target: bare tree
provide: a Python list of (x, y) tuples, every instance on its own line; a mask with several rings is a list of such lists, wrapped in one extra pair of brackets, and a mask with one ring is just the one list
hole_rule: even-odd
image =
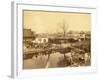
[(63, 37), (65, 37), (68, 30), (69, 24), (67, 22), (66, 24), (64, 20), (63, 23), (59, 24), (60, 27), (63, 33)]
[[(69, 24), (64, 21), (63, 22), (59, 24), (61, 31), (62, 29), (63, 36), (65, 39), (66, 36), (67, 30), (68, 32)], [(61, 53), (65, 54), (64, 55), (64, 61), (66, 62), (66, 54), (65, 56), (66, 52), (65, 51)], [(66, 64), (67, 63), (65, 63), (65, 64)]]

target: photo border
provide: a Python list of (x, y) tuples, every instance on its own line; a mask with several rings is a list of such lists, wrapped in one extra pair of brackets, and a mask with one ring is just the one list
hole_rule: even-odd
[[(96, 33), (95, 35), (96, 19), (96, 8), (81, 7), (69, 6), (65, 6), (53, 5), (49, 5), (35, 4), (31, 4), (15, 2), (12, 2), (11, 9), (12, 7), (11, 14), (12, 18), (10, 19), (12, 19), (11, 24), (12, 28), (11, 32), (12, 30), (12, 51), (11, 49), (12, 53), (11, 56), (12, 60), (10, 61), (12, 61), (11, 68), (11, 75), (13, 78), (28, 77), (39, 77), (52, 76), (56, 75), (55, 76), (69, 74), (84, 73), (88, 73), (95, 72), (97, 71), (96, 64), (96, 55), (97, 53), (95, 47), (96, 49), (95, 37)], [(68, 12), (72, 11), (70, 12), (78, 12), (83, 13), (88, 12), (86, 13), (91, 13), (91, 18), (92, 16), (91, 23), (91, 44), (92, 42), (91, 47), (91, 65), (92, 63), (91, 67), (81, 67), (61, 68), (57, 69), (59, 68), (40, 69), (24, 70), (23, 69), (23, 65), (22, 67), (23, 61), (22, 63), (23, 58), (23, 54), (22, 45), (23, 45), (22, 40), (23, 36), (22, 38), (23, 32), (22, 13), (23, 9), (36, 10), (40, 10), (53, 11)], [(92, 54), (92, 52), (94, 53), (96, 54)]]

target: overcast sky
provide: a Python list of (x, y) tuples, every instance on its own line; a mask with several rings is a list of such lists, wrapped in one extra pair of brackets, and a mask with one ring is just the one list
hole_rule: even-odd
[(76, 31), (90, 31), (90, 28), (91, 24), (90, 26), (91, 20), (90, 22), (91, 18), (90, 20), (91, 16), (91, 14), (81, 13), (72, 13), (56, 12), (52, 12), (36, 11), (24, 11), (23, 14), (24, 24), (24, 28), (26, 28), (31, 29), (37, 33), (51, 33), (62, 32), (61, 26), (64, 22), (67, 28), (67, 26), (69, 26), (67, 31), (71, 31), (69, 30)]

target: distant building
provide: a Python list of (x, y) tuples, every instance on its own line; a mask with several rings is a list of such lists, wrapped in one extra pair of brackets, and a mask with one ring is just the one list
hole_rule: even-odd
[[(56, 44), (60, 44), (67, 43), (68, 44), (70, 42), (80, 41), (82, 38), (84, 40), (86, 38), (86, 34), (84, 33), (85, 34), (75, 33), (70, 33), (72, 34), (69, 33), (67, 34), (66, 35), (64, 38), (62, 34), (38, 34), (34, 40), (31, 41), (34, 43), (49, 43), (54, 44), (52, 43)], [(70, 40), (70, 41), (69, 42), (69, 40)]]
[(31, 41), (35, 39), (35, 37), (34, 32), (30, 29), (24, 29), (23, 34), (24, 41)]

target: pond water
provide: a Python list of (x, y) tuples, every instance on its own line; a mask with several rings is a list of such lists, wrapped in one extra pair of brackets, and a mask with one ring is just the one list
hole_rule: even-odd
[(89, 56), (86, 57), (86, 55), (84, 60), (84, 56), (81, 54), (79, 54), (75, 53), (73, 57), (73, 54), (70, 52), (63, 54), (59, 52), (55, 52), (57, 53), (45, 54), (47, 55), (42, 54), (34, 55), (33, 56), (31, 59), (24, 59), (23, 64), (23, 69), (33, 69), (46, 68), (50, 68), (65, 67), (71, 67), (86, 66), (90, 66), (91, 64), (91, 60), (90, 56)]
[(36, 55), (35, 57), (35, 55), (31, 58), (33, 59), (25, 59), (23, 63), (23, 68), (26, 69), (30, 69), (43, 68), (54, 68), (62, 66), (60, 65), (64, 66), (65, 65), (60, 64), (61, 60), (65, 59), (64, 58), (64, 54), (62, 54), (58, 52), (57, 53), (53, 53), (49, 55), (45, 55), (39, 54), (38, 56)]

